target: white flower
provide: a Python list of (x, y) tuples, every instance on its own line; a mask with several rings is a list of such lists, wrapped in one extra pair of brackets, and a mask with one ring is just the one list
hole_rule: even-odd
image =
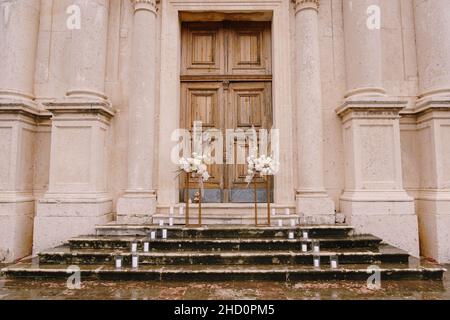
[(192, 156), (194, 157), (186, 158), (184, 157), (180, 158), (178, 165), (180, 169), (181, 170), (187, 173), (192, 173), (196, 174), (201, 177), (204, 182), (210, 178), (205, 161), (208, 157), (201, 155), (196, 154), (198, 153), (193, 153)]
[(261, 157), (256, 158), (253, 156), (249, 156), (247, 159), (247, 164), (248, 166), (247, 171), (247, 175), (245, 179), (246, 183), (250, 183), (254, 177), (255, 174), (258, 173), (262, 176), (271, 175), (275, 175), (278, 170), (278, 163), (271, 157), (264, 155), (259, 156)]
[(202, 174), (202, 177), (203, 181), (207, 181), (210, 177), (209, 173), (206, 171), (205, 170)]

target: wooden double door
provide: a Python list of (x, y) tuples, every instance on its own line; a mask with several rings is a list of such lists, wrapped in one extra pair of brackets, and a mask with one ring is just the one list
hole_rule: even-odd
[[(249, 154), (254, 138), (248, 129), (270, 129), (272, 125), (272, 85), (271, 62), (271, 38), (270, 23), (260, 22), (224, 22), (182, 23), (181, 105), (181, 126), (192, 131), (196, 122), (201, 122), (202, 131), (220, 132), (221, 137), (213, 134), (214, 149), (213, 156), (222, 160), (207, 166), (211, 177), (204, 185), (203, 202), (254, 202), (253, 184), (250, 189), (244, 179), (247, 173), (246, 158)], [(257, 197), (259, 202), (267, 202), (267, 187), (262, 179), (257, 179)], [(189, 187), (191, 200), (197, 191), (198, 184), (194, 180)], [(184, 200), (186, 182), (184, 176), (180, 180), (181, 199)]]

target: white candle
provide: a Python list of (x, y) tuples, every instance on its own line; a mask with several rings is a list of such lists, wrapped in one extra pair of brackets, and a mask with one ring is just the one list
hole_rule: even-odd
[(290, 239), (294, 239), (294, 232), (290, 231), (292, 232), (289, 232), (288, 237)]
[(131, 247), (131, 251), (133, 252), (137, 252), (137, 242), (132, 242)]
[(302, 237), (305, 239), (308, 239), (308, 232), (307, 231), (303, 231), (302, 233)]
[(272, 208), (271, 212), (272, 210), (272, 216), (275, 216), (276, 215), (276, 211), (275, 208)]
[(138, 255), (133, 255), (132, 258), (132, 268), (136, 268), (134, 269), (138, 268)]
[(288, 215), (290, 214), (290, 209), (289, 208), (285, 208), (285, 214)]
[(308, 251), (307, 248), (307, 244), (306, 243), (302, 243), (301, 248), (302, 248), (302, 252), (307, 252)]
[(314, 244), (313, 250), (315, 253), (319, 253), (320, 251), (320, 246), (318, 244)]
[(331, 267), (332, 269), (336, 269), (337, 267), (337, 261), (333, 260), (331, 260)]
[(116, 269), (121, 269), (122, 267), (122, 257), (116, 257), (115, 264)]
[(320, 267), (320, 258), (318, 257), (314, 257), (314, 267)]
[(278, 219), (278, 226), (281, 227), (283, 226), (283, 222), (282, 219)]
[(143, 251), (145, 252), (149, 252), (149, 243), (148, 242), (144, 242)]
[(179, 208), (179, 215), (184, 215), (184, 207), (182, 204)]
[(291, 219), (290, 222), (292, 227), (293, 227), (297, 224), (296, 223), (295, 219)]
[(163, 229), (162, 232), (162, 237), (163, 239), (167, 239), (167, 229)]
[(174, 207), (172, 206), (170, 206), (169, 213), (171, 215), (175, 214), (174, 213)]
[(159, 226), (163, 226), (164, 224), (164, 220), (160, 219), (162, 220), (159, 220)]
[(154, 240), (156, 239), (156, 231), (151, 231), (150, 236), (151, 239)]
[(173, 217), (169, 218), (169, 225), (172, 226), (173, 226), (174, 222), (173, 218), (171, 218)]

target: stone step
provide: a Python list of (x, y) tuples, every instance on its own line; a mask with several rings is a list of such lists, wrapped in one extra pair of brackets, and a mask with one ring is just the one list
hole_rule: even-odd
[[(216, 238), (212, 239), (208, 238), (204, 239), (200, 238), (175, 238), (148, 240), (148, 237), (122, 236), (83, 236), (69, 239), (70, 248), (75, 249), (130, 249), (132, 241), (137, 241), (141, 251), (143, 241), (150, 241), (150, 247), (152, 251), (235, 251), (239, 250), (244, 251), (260, 251), (291, 250), (295, 251), (300, 249), (303, 240), (298, 237), (292, 240), (285, 238)], [(356, 235), (354, 236), (340, 237), (314, 238), (320, 241), (320, 247), (323, 249), (336, 248), (375, 248), (383, 241), (379, 238), (371, 235)], [(311, 238), (305, 241), (312, 242)]]
[[(202, 216), (209, 218), (235, 218), (239, 216), (243, 217), (245, 216), (253, 219), (254, 215), (254, 203), (202, 203)], [(275, 209), (275, 217), (279, 216), (286, 215), (286, 209), (289, 209), (289, 215), (295, 215), (295, 207), (275, 205), (271, 203), (271, 216), (272, 214), (272, 209)], [(153, 217), (157, 218), (161, 216), (168, 216), (170, 213), (170, 206), (158, 206), (156, 210), (158, 212)], [(258, 218), (265, 219), (267, 215), (267, 203), (258, 203)], [(192, 203), (189, 205), (190, 209), (190, 217), (194, 218), (198, 216), (198, 203)], [(184, 204), (178, 204), (174, 206), (174, 216), (180, 216), (179, 211), (179, 207), (182, 206), (184, 207), (183, 215), (186, 210), (186, 205)]]
[[(405, 252), (396, 248), (386, 245), (382, 245), (379, 249), (348, 249), (344, 250), (340, 249), (322, 251), (317, 254), (313, 253), (309, 247), (310, 252), (292, 251), (239, 251), (205, 252), (193, 251), (171, 252), (139, 252), (139, 260), (141, 264), (157, 265), (209, 265), (213, 264), (222, 265), (294, 265), (298, 264), (309, 265), (313, 265), (313, 255), (320, 255), (321, 259), (323, 263), (329, 263), (331, 256), (337, 255), (340, 264), (365, 264), (388, 263), (408, 263), (409, 255)], [(93, 250), (89, 249), (73, 250), (65, 246), (43, 252), (39, 254), (39, 262), (46, 264), (114, 264), (114, 257), (119, 254), (123, 257), (123, 261), (124, 265), (131, 265), (131, 254), (129, 250), (107, 250), (103, 249)]]
[[(247, 226), (255, 226), (254, 212), (249, 213), (232, 213), (220, 214), (202, 213), (202, 221), (203, 225), (214, 226), (234, 225)], [(185, 225), (185, 216), (177, 214), (172, 215), (159, 213), (152, 216), (150, 221), (154, 224), (159, 224), (160, 220), (163, 220), (167, 225), (170, 217), (172, 217), (175, 225)], [(279, 214), (275, 215), (271, 215), (271, 225), (276, 227), (281, 219), (283, 226), (290, 225), (290, 220), (295, 219), (297, 222), (300, 216), (296, 214), (284, 215), (286, 214)], [(258, 216), (258, 225), (267, 225), (268, 221), (267, 214), (260, 212)], [(198, 214), (195, 209), (190, 215), (189, 224), (198, 224)]]
[[(179, 281), (221, 281), (244, 280), (264, 280), (287, 281), (312, 280), (358, 280), (367, 281), (373, 266), (357, 264), (353, 265), (343, 265), (336, 269), (331, 269), (327, 264), (322, 264), (321, 268), (315, 268), (311, 266), (285, 265), (247, 265), (243, 266), (229, 265), (184, 265), (164, 266), (142, 265), (137, 269), (126, 268), (116, 269), (112, 265), (79, 265), (81, 280), (97, 279), (104, 280), (147, 280), (168, 281), (172, 280)], [(378, 271), (382, 280), (442, 280), (445, 269), (437, 265), (418, 261), (407, 264), (380, 264)], [(1, 269), (8, 277), (30, 277), (34, 279), (43, 278), (67, 278), (70, 273), (69, 265), (51, 264), (42, 264), (36, 265), (29, 262), (23, 262)]]
[(234, 226), (216, 226), (194, 227), (169, 226), (161, 227), (158, 225), (128, 225), (108, 224), (95, 227), (98, 236), (119, 236), (134, 235), (147, 236), (151, 230), (158, 230), (157, 236), (161, 238), (162, 228), (168, 229), (168, 238), (287, 238), (289, 231), (294, 231), (296, 237), (300, 236), (302, 230), (308, 231), (310, 237), (341, 237), (353, 234), (353, 228), (346, 225), (318, 225), (298, 226), (292, 227), (288, 226), (282, 227), (256, 227)]

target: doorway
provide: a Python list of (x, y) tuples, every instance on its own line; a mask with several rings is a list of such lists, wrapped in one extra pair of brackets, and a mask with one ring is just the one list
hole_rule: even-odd
[[(244, 132), (250, 129), (270, 129), (272, 125), (272, 89), (271, 26), (270, 22), (220, 21), (222, 22), (182, 22), (181, 53), (181, 127), (193, 131), (194, 122), (201, 122), (203, 130), (214, 129), (220, 130), (224, 139), (227, 134), (226, 130), (240, 130)], [(250, 189), (245, 179), (247, 172), (246, 164), (238, 161), (230, 164), (226, 162), (227, 147), (236, 148), (244, 148), (246, 154), (244, 158), (249, 154), (249, 143), (235, 139), (232, 146), (223, 143), (224, 162), (220, 164), (211, 164), (208, 168), (211, 177), (204, 185), (202, 202), (221, 203), (254, 203), (253, 185)], [(272, 200), (272, 192), (268, 195), (265, 183), (262, 179), (256, 178), (258, 202), (266, 202), (269, 195)], [(180, 175), (180, 199), (185, 202), (185, 175)], [(189, 195), (192, 200), (199, 186), (193, 181), (189, 186)]]

